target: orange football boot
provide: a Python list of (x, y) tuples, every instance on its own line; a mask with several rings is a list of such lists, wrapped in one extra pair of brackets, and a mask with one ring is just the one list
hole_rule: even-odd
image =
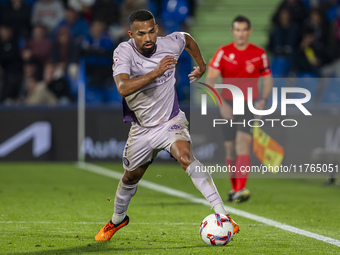
[(240, 232), (239, 231), (239, 227), (237, 223), (228, 215), (226, 215), (229, 219), (231, 222), (233, 226), (234, 231), (233, 234)]
[(100, 231), (96, 234), (95, 239), (97, 241), (109, 241), (114, 234), (120, 229), (125, 226), (129, 223), (129, 217), (126, 215), (122, 222), (119, 224), (113, 224), (111, 220), (99, 230)]

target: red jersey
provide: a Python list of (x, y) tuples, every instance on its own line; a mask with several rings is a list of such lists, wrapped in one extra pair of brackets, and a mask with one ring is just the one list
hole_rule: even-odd
[[(209, 67), (220, 70), (224, 83), (238, 86), (242, 90), (245, 97), (245, 101), (247, 101), (247, 87), (253, 87), (253, 99), (257, 99), (259, 97), (258, 80), (260, 76), (271, 74), (269, 63), (265, 50), (253, 44), (249, 43), (248, 47), (244, 50), (240, 50), (235, 47), (234, 43), (230, 43), (230, 44), (220, 47), (212, 58), (209, 63)], [(224, 99), (228, 100), (232, 100), (232, 93), (227, 89), (223, 89), (221, 94)], [(234, 78), (236, 79), (229, 79)]]

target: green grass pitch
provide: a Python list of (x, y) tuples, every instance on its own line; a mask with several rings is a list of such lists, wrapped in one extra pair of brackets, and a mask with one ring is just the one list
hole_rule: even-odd
[[(206, 246), (200, 238), (199, 233), (200, 222), (204, 217), (213, 212), (209, 207), (141, 187), (140, 186), (129, 207), (130, 224), (121, 230), (108, 242), (95, 242), (94, 237), (100, 227), (110, 219), (113, 212), (113, 199), (118, 180), (102, 176), (79, 169), (75, 163), (0, 163), (0, 254), (153, 254), (340, 254), (340, 247), (283, 230), (235, 215), (231, 216), (240, 224), (240, 231), (227, 246), (217, 247)], [(242, 204), (231, 204), (230, 206), (318, 234), (340, 240), (340, 186), (321, 187), (323, 180), (317, 179), (248, 179), (248, 187), (252, 193), (251, 200)], [(159, 164), (153, 163), (142, 179), (173, 188), (201, 197), (189, 178), (177, 164)], [(221, 194), (224, 199), (230, 187), (228, 179), (214, 179)], [(106, 164), (101, 166), (122, 172), (122, 166), (118, 164)]]

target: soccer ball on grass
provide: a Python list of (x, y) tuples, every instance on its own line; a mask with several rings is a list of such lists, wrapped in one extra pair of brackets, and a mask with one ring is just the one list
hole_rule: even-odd
[(225, 245), (229, 243), (232, 238), (233, 234), (233, 226), (229, 219), (226, 215), (220, 214), (209, 214), (202, 222), (200, 228), (200, 235), (202, 239), (206, 244), (211, 245)]

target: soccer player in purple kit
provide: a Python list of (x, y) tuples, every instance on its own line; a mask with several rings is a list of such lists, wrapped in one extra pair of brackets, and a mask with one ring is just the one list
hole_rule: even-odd
[(123, 98), (124, 121), (132, 122), (128, 139), (123, 152), (123, 165), (125, 170), (123, 176), (118, 185), (114, 202), (114, 213), (111, 220), (99, 230), (95, 238), (98, 241), (108, 241), (116, 231), (128, 224), (129, 218), (126, 213), (132, 197), (136, 192), (139, 181), (150, 164), (160, 150), (165, 150), (172, 155), (191, 178), (196, 187), (210, 203), (215, 213), (227, 215), (234, 226), (234, 233), (239, 232), (239, 227), (229, 216), (209, 172), (203, 170), (203, 166), (192, 154), (188, 124), (184, 113), (180, 110), (175, 89), (175, 69), (177, 60), (184, 49), (188, 51), (198, 65), (189, 75), (190, 81), (194, 82), (202, 76), (207, 68), (196, 41), (188, 34), (181, 32), (175, 32), (164, 37), (157, 37), (158, 27), (151, 12), (144, 10), (139, 10), (132, 13), (129, 18), (130, 26), (129, 35), (131, 39), (118, 45), (113, 54), (113, 75), (118, 91)]

